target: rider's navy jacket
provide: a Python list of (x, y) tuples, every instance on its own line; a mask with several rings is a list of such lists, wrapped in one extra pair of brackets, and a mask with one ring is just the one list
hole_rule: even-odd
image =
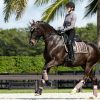
[(77, 19), (75, 14), (74, 13), (73, 11), (72, 13), (66, 14), (65, 19), (63, 24), (64, 30), (65, 31), (67, 31), (74, 28), (75, 26), (76, 19)]

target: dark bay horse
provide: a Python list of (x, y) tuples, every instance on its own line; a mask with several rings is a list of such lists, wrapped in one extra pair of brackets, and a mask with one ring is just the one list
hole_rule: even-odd
[[(48, 82), (48, 73), (51, 67), (55, 66), (64, 65), (65, 65), (66, 62), (64, 60), (66, 55), (68, 55), (67, 51), (66, 53), (64, 42), (62, 36), (58, 35), (57, 31), (51, 26), (48, 24), (42, 21), (36, 21), (38, 22), (33, 21), (31, 24), (30, 31), (31, 32), (30, 41), (31, 44), (34, 45), (36, 44), (37, 40), (39, 40), (40, 37), (43, 37), (45, 44), (44, 55), (45, 63), (43, 72), (42, 76), (41, 83), (38, 90), (36, 92), (37, 94), (41, 94), (43, 89), (44, 84), (47, 84)], [(74, 54), (75, 58), (74, 62), (72, 62), (74, 63), (70, 65), (66, 65), (69, 67), (74, 66), (74, 67), (81, 66), (84, 70), (84, 76), (82, 80), (80, 80), (80, 82), (76, 85), (72, 91), (74, 93), (78, 91), (87, 81), (90, 78), (93, 83), (93, 92), (94, 96), (97, 96), (97, 79), (95, 75), (93, 73), (94, 63), (95, 65), (98, 61), (99, 63), (100, 57), (100, 53), (99, 48), (94, 45), (95, 44), (90, 43), (86, 43), (88, 50), (88, 52), (86, 53), (78, 53), (78, 54), (76, 53)]]

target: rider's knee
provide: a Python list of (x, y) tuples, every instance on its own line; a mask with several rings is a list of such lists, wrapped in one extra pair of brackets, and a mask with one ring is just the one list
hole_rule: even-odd
[(72, 40), (70, 40), (66, 43), (69, 45), (73, 44), (72, 43)]

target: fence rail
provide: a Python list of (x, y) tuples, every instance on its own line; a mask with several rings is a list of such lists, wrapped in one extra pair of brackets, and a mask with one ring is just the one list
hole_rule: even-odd
[[(42, 76), (40, 75), (0, 75), (0, 80), (40, 80)], [(49, 76), (49, 80), (78, 80), (82, 79), (83, 75), (47, 75)], [(97, 79), (100, 80), (100, 75), (96, 75)]]
[[(43, 77), (40, 75), (28, 74), (22, 75), (24, 74), (20, 75), (16, 74), (12, 75), (7, 74), (9, 75), (0, 75), (0, 88), (10, 88), (8, 89), (13, 88), (34, 88), (35, 84), (35, 82), (41, 79)], [(56, 87), (58, 83), (58, 87), (65, 87), (63, 86), (69, 87), (73, 87), (76, 82), (83, 78), (83, 75), (70, 75), (66, 74), (68, 75), (49, 75), (49, 80), (52, 80), (50, 81), (55, 82), (55, 86), (54, 87), (58, 88)], [(99, 82), (100, 82), (100, 75), (96, 75)], [(90, 87), (92, 86), (90, 82), (88, 82), (87, 86), (91, 86)], [(100, 83), (99, 86), (100, 88)]]

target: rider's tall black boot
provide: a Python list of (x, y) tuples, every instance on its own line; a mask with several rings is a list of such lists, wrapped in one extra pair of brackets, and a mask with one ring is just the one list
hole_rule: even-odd
[(69, 61), (73, 62), (75, 58), (74, 59), (74, 55), (73, 46), (71, 45), (68, 46), (69, 52), (68, 50), (69, 56)]
[(71, 44), (67, 44), (68, 52), (68, 54), (65, 59), (66, 59), (67, 62), (71, 62), (71, 64), (74, 60), (74, 53), (72, 44), (70, 43)]

